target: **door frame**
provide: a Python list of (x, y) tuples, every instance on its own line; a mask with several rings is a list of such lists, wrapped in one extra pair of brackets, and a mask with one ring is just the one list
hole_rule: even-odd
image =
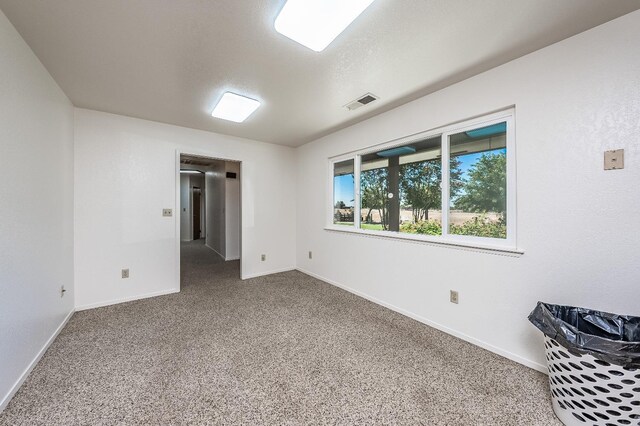
[(183, 149), (177, 148), (175, 154), (175, 203), (174, 207), (175, 241), (175, 251), (174, 258), (176, 275), (175, 276), (176, 288), (179, 292), (181, 288), (181, 282), (180, 278), (181, 274), (180, 259), (181, 250), (180, 247), (181, 241), (180, 237), (181, 233), (180, 214), (181, 210), (180, 201), (180, 159), (181, 155), (185, 155), (203, 157), (209, 159), (235, 162), (239, 163), (240, 173), (240, 199), (239, 218), (240, 266), (240, 279), (244, 279), (243, 266), (243, 211), (245, 192), (243, 189), (244, 183), (244, 161), (232, 158), (227, 158), (212, 152), (200, 151), (192, 149)]

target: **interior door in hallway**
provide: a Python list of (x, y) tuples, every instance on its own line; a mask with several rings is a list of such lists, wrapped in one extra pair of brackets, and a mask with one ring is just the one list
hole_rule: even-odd
[(193, 215), (193, 239), (195, 240), (200, 239), (201, 229), (201, 191), (199, 187), (193, 187), (193, 205), (192, 209)]

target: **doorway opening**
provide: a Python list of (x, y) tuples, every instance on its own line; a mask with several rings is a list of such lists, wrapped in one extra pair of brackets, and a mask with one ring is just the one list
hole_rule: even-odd
[[(196, 281), (198, 285), (214, 285), (217, 277), (232, 274), (240, 277), (241, 237), (241, 205), (240, 180), (241, 162), (207, 157), (197, 155), (179, 154), (179, 231), (180, 288), (191, 285)], [(206, 281), (200, 278), (207, 277)]]
[(192, 210), (193, 222), (193, 240), (199, 240), (201, 235), (202, 230), (201, 219), (201, 188), (197, 187), (192, 187), (192, 202), (193, 206)]

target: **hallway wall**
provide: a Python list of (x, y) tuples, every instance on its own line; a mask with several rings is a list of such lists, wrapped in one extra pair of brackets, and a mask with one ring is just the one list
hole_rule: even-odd
[(180, 174), (180, 207), (179, 211), (180, 223), (180, 237), (181, 241), (189, 241), (192, 239), (191, 230), (191, 222), (190, 185), (190, 176), (186, 174)]
[(207, 246), (217, 252), (223, 259), (226, 256), (224, 211), (225, 205), (225, 185), (224, 181), (225, 161), (215, 161), (207, 170), (205, 175), (207, 192), (207, 233), (206, 242)]
[(240, 258), (240, 219), (241, 215), (240, 170), (240, 164), (236, 162), (226, 162), (226, 172), (236, 173), (236, 179), (226, 178), (225, 181), (225, 242), (226, 240), (225, 256), (226, 260), (235, 260)]

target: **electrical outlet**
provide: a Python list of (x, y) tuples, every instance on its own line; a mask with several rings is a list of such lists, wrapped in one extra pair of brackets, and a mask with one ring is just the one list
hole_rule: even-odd
[(311, 259), (313, 258), (312, 253), (312, 251), (309, 251), (308, 254), (308, 258)]
[(66, 290), (64, 287), (64, 285), (62, 285), (60, 289), (60, 297), (64, 297)]
[(262, 254), (261, 257), (261, 261), (266, 261), (266, 254)]
[(459, 302), (459, 296), (458, 291), (450, 290), (450, 302), (456, 304), (460, 303)]
[(171, 217), (172, 215), (172, 209), (163, 209), (162, 212), (163, 217)]
[(129, 270), (128, 268), (126, 269), (122, 269), (121, 274), (123, 279), (125, 278), (129, 278)]

